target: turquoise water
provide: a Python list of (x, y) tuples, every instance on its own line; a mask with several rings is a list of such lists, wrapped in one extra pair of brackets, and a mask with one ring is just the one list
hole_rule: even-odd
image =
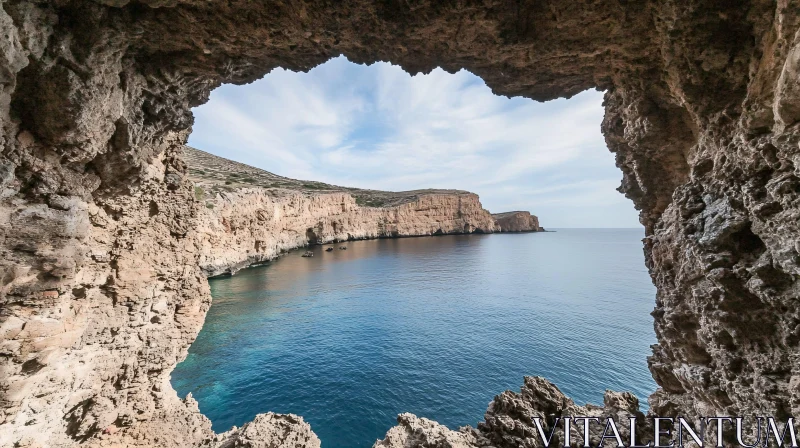
[(397, 413), (410, 412), (436, 420), (453, 428), (479, 422), (492, 397), (506, 389), (519, 390), (523, 375), (546, 376), (577, 402), (601, 403), (604, 389), (630, 390), (644, 402), (655, 386), (645, 363), (650, 344), (655, 343), (651, 316), (655, 292), (643, 262), (641, 229), (564, 229), (551, 233), (451, 236), (348, 242), (346, 251), (327, 252), (316, 246), (314, 258), (303, 258), (295, 251), (267, 265), (242, 271), (232, 277), (210, 280), (213, 302), (205, 323), (186, 360), (175, 368), (171, 382), (181, 397), (191, 392), (218, 432), (251, 420), (256, 414), (269, 411), (302, 415), (322, 440), (323, 447), (368, 447), (394, 425)]

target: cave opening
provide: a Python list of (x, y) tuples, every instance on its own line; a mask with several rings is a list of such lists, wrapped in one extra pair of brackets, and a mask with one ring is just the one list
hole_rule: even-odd
[[(478, 193), (484, 207), (494, 213), (535, 208), (531, 213), (547, 216), (550, 227), (640, 227), (638, 215), (631, 202), (618, 192), (621, 175), (600, 131), (603, 114), (603, 91), (587, 90), (570, 98), (539, 102), (522, 97), (496, 95), (479, 77), (463, 69), (451, 74), (438, 67), (427, 74), (410, 75), (398, 66), (383, 62), (366, 65), (353, 63), (341, 55), (304, 73), (278, 68), (245, 87), (226, 83), (213, 91), (208, 102), (193, 109), (195, 121), (187, 146), (268, 172), (238, 171), (235, 166), (212, 166), (217, 160), (187, 157), (190, 178), (202, 187), (206, 182), (215, 192), (246, 186), (324, 191), (338, 188), (401, 192), (422, 189), (458, 189)], [(392, 198), (355, 195), (359, 205), (382, 206)]]
[[(410, 412), (455, 427), (477, 423), (494, 393), (516, 387), (524, 374), (548, 377), (575, 399), (599, 404), (607, 387), (634, 391), (643, 404), (655, 388), (645, 361), (654, 338), (649, 315), (655, 290), (644, 266), (640, 242), (644, 234), (633, 205), (615, 190), (621, 178), (600, 132), (603, 92), (586, 91), (573, 98), (540, 103), (524, 98), (495, 96), (480, 78), (464, 70), (451, 74), (440, 69), (412, 76), (392, 64), (357, 65), (340, 56), (305, 73), (278, 69), (247, 86), (225, 85), (212, 92), (209, 102), (193, 110), (196, 121), (184, 155), (202, 213), (233, 237), (211, 241), (226, 250), (207, 255), (203, 269), (209, 275), (236, 273), (210, 281), (213, 304), (187, 359), (172, 373), (172, 382), (181, 397), (191, 392), (218, 433), (251, 420), (257, 414), (270, 411), (302, 415), (326, 446), (367, 446), (383, 435), (399, 413)], [(552, 234), (492, 235), (498, 229), (474, 216), (485, 208), (494, 213), (529, 209)], [(598, 338), (623, 349), (588, 382), (576, 374), (597, 350)], [(385, 216), (362, 216), (358, 210), (396, 209), (411, 202), (420, 222), (405, 228)], [(362, 239), (423, 235), (440, 236), (399, 241), (354, 241)], [(568, 341), (568, 362), (559, 362), (558, 341)], [(453, 224), (430, 212), (451, 206)], [(430, 194), (457, 197), (457, 202), (423, 201)], [(446, 263), (453, 267), (423, 281), (421, 276)], [(230, 261), (242, 238), (256, 240)], [(457, 391), (468, 383), (475, 387), (467, 397)], [(478, 193), (474, 206), (460, 192)], [(596, 329), (596, 316), (605, 316), (604, 330)], [(284, 258), (262, 265), (288, 250)], [(493, 347), (482, 354), (479, 346)]]
[[(451, 72), (468, 68), (499, 93), (548, 100), (598, 87), (605, 90), (603, 132), (623, 174), (621, 191), (637, 205), (645, 229), (644, 256), (658, 293), (652, 318), (658, 340), (647, 362), (660, 388), (649, 397), (654, 415), (798, 415), (796, 278), (798, 270), (797, 163), (800, 116), (798, 9), (787, 3), (762, 0), (743, 2), (577, 2), (549, 0), (520, 2), (233, 2), (177, 0), (85, 0), (49, 2), (22, 0), (2, 4), (0, 22), (5, 40), (0, 108), (3, 147), (0, 163), (4, 335), (0, 438), (21, 446), (69, 446), (81, 440), (93, 445), (169, 446), (273, 442), (248, 439), (286, 429), (274, 444), (302, 437), (310, 448), (320, 446), (309, 425), (291, 416), (260, 415), (237, 434), (215, 434), (192, 400), (180, 400), (166, 381), (200, 330), (210, 303), (208, 274), (262, 257), (271, 240), (246, 241), (245, 250), (229, 246), (221, 264), (208, 257), (209, 240), (241, 227), (238, 219), (202, 220), (216, 205), (191, 183), (181, 151), (192, 123), (190, 108), (207, 101), (209, 91), (223, 83), (250, 83), (277, 67), (305, 71), (341, 53), (359, 62), (392, 61), (417, 74), (441, 66)], [(516, 428), (533, 433), (529, 420), (499, 410), (476, 433), (457, 432), (407, 417), (391, 430), (392, 440), (432, 446), (456, 440), (466, 446), (481, 446), (474, 437), (486, 437), (497, 446), (522, 444)], [(525, 380), (523, 394), (504, 394), (506, 405), (515, 400), (533, 412), (548, 411), (562, 396), (548, 382)], [(610, 396), (604, 412), (631, 411), (620, 394)], [(260, 207), (252, 217), (253, 223), (275, 219), (273, 211)], [(385, 220), (378, 227), (381, 233), (400, 236)]]

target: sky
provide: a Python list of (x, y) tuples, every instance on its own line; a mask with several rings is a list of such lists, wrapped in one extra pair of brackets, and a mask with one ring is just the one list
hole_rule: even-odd
[(622, 178), (599, 130), (603, 115), (602, 92), (590, 90), (571, 98), (540, 103), (529, 99), (495, 96), (480, 78), (464, 70), (452, 75), (440, 69), (412, 76), (390, 63), (357, 65), (340, 56), (303, 74), (277, 68), (258, 81), (244, 86), (224, 85), (213, 91), (208, 102), (194, 109), (195, 123), (188, 142), (193, 147), (290, 178), (319, 181), (342, 186), (398, 191), (428, 188), (449, 188), (467, 190), (479, 194), (483, 207), (494, 213), (515, 210), (527, 210), (538, 216), (543, 227), (641, 227), (633, 203), (616, 190)]

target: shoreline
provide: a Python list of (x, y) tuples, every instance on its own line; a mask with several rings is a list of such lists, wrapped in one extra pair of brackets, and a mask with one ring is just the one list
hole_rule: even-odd
[(270, 259), (252, 263), (234, 271), (205, 277), (209, 280), (232, 277), (242, 270), (266, 265), (278, 259), (289, 255), (293, 252), (299, 252), (305, 249), (316, 247), (322, 247), (328, 245), (333, 245), (351, 242), (363, 241), (392, 240), (415, 238), (458, 236), (487, 236), (497, 234), (522, 234), (545, 233), (557, 233), (553, 230), (533, 230), (529, 231), (499, 231), (487, 233), (485, 232), (460, 233), (433, 234), (413, 235), (382, 236), (362, 238), (358, 238), (320, 243), (309, 244), (285, 250)]

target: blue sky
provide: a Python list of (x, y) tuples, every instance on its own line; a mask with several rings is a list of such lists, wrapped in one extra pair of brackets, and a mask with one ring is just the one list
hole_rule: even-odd
[(621, 173), (614, 165), (614, 156), (607, 150), (599, 128), (603, 115), (601, 91), (586, 91), (572, 98), (540, 103), (526, 99), (495, 96), (480, 78), (464, 70), (452, 75), (438, 69), (427, 75), (412, 76), (392, 64), (356, 65), (340, 56), (304, 74), (278, 69), (247, 86), (224, 85), (212, 92), (210, 101), (194, 109), (195, 123), (189, 142), (194, 147), (288, 177), (354, 187), (399, 191), (423, 188), (457, 188), (478, 193), (485, 208), (493, 212), (527, 210), (539, 216), (544, 227), (639, 227), (638, 216), (631, 202), (615, 190), (620, 185)]

